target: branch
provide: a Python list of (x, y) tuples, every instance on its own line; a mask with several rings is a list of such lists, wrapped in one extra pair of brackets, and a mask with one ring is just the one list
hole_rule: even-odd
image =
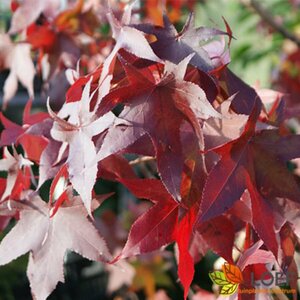
[[(140, 170), (145, 178), (155, 178), (154, 174), (153, 169), (151, 166), (151, 163), (148, 166), (147, 162), (152, 162), (155, 161), (156, 158), (151, 156), (142, 156), (144, 157), (140, 157), (134, 160), (129, 161), (129, 164), (133, 166), (138, 165)], [(152, 168), (151, 169), (150, 171), (148, 167)]]
[(143, 156), (145, 157), (141, 157), (131, 161), (129, 161), (129, 164), (132, 165), (140, 164), (141, 163), (155, 160), (155, 157), (149, 156)]
[(267, 24), (286, 38), (292, 41), (299, 47), (300, 47), (300, 39), (295, 35), (284, 28), (281, 24), (277, 22), (267, 9), (264, 8), (260, 3), (255, 0), (242, 0), (243, 3), (248, 6), (252, 7), (256, 12)]

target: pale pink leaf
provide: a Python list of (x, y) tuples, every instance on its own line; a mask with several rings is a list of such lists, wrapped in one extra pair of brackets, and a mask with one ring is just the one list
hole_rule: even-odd
[(102, 261), (109, 261), (111, 257), (104, 241), (91, 222), (87, 219), (87, 215), (86, 211), (82, 205), (75, 205), (67, 207), (61, 207), (53, 218), (50, 218), (50, 212), (47, 204), (40, 199), (39, 196), (35, 196), (31, 199), (18, 204), (20, 211), (20, 220), (1, 242), (0, 247), (0, 265), (6, 264), (20, 256), (30, 251), (32, 254), (30, 258), (28, 269), (28, 275), (33, 295), (38, 300), (45, 300), (56, 286), (59, 281), (64, 281), (63, 270), (63, 262), (66, 251), (71, 250), (91, 260)]

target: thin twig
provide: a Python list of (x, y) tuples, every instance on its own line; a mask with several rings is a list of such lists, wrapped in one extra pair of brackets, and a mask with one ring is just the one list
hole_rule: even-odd
[(267, 9), (263, 7), (260, 3), (255, 0), (242, 0), (242, 3), (253, 8), (256, 12), (267, 24), (286, 38), (292, 41), (299, 47), (300, 47), (300, 39), (295, 35), (287, 30), (279, 23), (278, 23)]
[(138, 158), (129, 162), (130, 165), (134, 165), (139, 164), (141, 163), (155, 160), (155, 157), (149, 156), (145, 156)]

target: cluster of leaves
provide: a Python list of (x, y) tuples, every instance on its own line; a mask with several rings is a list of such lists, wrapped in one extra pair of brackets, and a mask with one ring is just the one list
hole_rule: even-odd
[(223, 266), (223, 271), (215, 271), (210, 273), (209, 275), (212, 281), (216, 284), (222, 287), (221, 288), (220, 294), (223, 295), (229, 295), (234, 294), (234, 293), (238, 287), (239, 284), (243, 282), (243, 277), (241, 271), (238, 266), (232, 265), (225, 263)]
[[(5, 228), (11, 218), (19, 219), (13, 229), (5, 236), (0, 245), (0, 265), (4, 265), (30, 251), (27, 273), (34, 299), (46, 299), (60, 281), (64, 281), (63, 260), (67, 249), (72, 250), (91, 260), (114, 264), (123, 259), (158, 250), (175, 242), (177, 249), (178, 276), (187, 298), (194, 274), (194, 266), (210, 249), (230, 263), (234, 263), (233, 252), (239, 233), (246, 231), (244, 246), (239, 251), (239, 265), (244, 282), (234, 289), (252, 286), (250, 277), (253, 272), (258, 279), (270, 263), (285, 272), (297, 270), (294, 256), (299, 234), (298, 218), (300, 193), (299, 178), (291, 167), (290, 161), (300, 157), (300, 136), (291, 133), (288, 126), (290, 115), (285, 113), (285, 103), (281, 94), (270, 90), (254, 90), (228, 69), (230, 60), (229, 51), (232, 35), (229, 25), (224, 20), (225, 30), (194, 26), (194, 17), (192, 13), (179, 33), (165, 14), (161, 26), (133, 22), (132, 5), (128, 5), (120, 17), (109, 8), (107, 15), (115, 42), (110, 44), (110, 52), (97, 68), (88, 67), (86, 76), (78, 70), (67, 70), (67, 77), (71, 85), (64, 97), (65, 101), (59, 111), (53, 112), (51, 98), (47, 102), (47, 112), (31, 114), (31, 100), (25, 107), (22, 125), (14, 124), (1, 113), (1, 121), (4, 127), (0, 141), (4, 151), (0, 167), (8, 175), (1, 179), (1, 194), (0, 219), (1, 229)], [(20, 23), (20, 18), (32, 3), (28, 0), (15, 10), (10, 33), (26, 29), (28, 42), (41, 53), (41, 62), (46, 52), (54, 75), (63, 53), (72, 53), (79, 30), (93, 36), (97, 23), (87, 23), (92, 12), (83, 10), (83, 1), (79, 1), (76, 6), (54, 17), (47, 17), (51, 10), (46, 1), (41, 1), (40, 6)], [(96, 228), (94, 212), (109, 195), (97, 195), (94, 190), (95, 183), (103, 179), (118, 182), (124, 186), (137, 198), (149, 200), (152, 205), (132, 223), (124, 248), (115, 257)], [(152, 179), (141, 176), (133, 166), (146, 159), (151, 160), (155, 166)], [(40, 191), (49, 179), (51, 183), (48, 202), (41, 198)], [(128, 161), (128, 154), (135, 154), (138, 160)], [(235, 294), (241, 299), (254, 296)], [(298, 282), (293, 281), (289, 284), (294, 288)], [(13, 71), (14, 80), (20, 76)], [(30, 24), (39, 17), (39, 23)], [(38, 167), (38, 176), (32, 171)]]

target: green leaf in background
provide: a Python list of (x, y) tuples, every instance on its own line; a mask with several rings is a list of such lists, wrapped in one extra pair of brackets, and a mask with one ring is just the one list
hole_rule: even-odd
[[(270, 34), (268, 26), (259, 26), (261, 20), (259, 16), (249, 9), (239, 1), (235, 0), (218, 0), (214, 1), (207, 1), (197, 5), (196, 14), (196, 26), (203, 25), (225, 29), (222, 17), (226, 19), (233, 32), (234, 39), (231, 44), (230, 51), (231, 61), (229, 65), (230, 69), (246, 82), (251, 85), (259, 84), (262, 88), (270, 88), (271, 84), (270, 75), (278, 62), (278, 53), (282, 43), (275, 44), (273, 34)], [(266, 2), (270, 3), (270, 1), (261, 1)], [(265, 7), (269, 7), (263, 3)]]

